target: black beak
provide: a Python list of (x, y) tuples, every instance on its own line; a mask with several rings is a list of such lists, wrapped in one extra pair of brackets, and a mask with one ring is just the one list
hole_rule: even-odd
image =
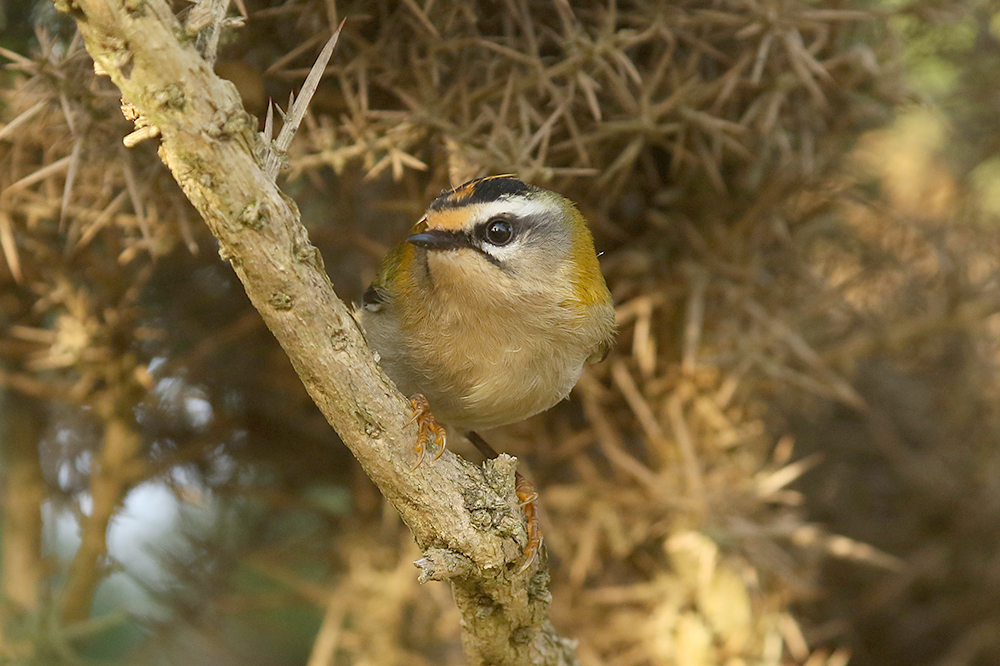
[(437, 229), (433, 229), (409, 236), (406, 240), (419, 247), (429, 250), (444, 250), (455, 249), (463, 247), (468, 247), (468, 240), (465, 234), (449, 231)]

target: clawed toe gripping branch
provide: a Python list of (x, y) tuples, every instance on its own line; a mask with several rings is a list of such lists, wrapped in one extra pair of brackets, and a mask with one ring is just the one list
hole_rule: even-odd
[[(275, 185), (281, 157), (326, 63), (318, 64), (286, 117), (285, 128), (273, 142), (268, 128), (261, 137), (232, 84), (217, 77), (194, 40), (190, 40), (164, 0), (61, 0), (59, 7), (74, 17), (98, 71), (109, 76), (121, 91), (123, 104), (144, 134), (135, 140), (160, 138), (160, 156), (219, 241), (221, 255), (230, 261), (254, 306), (281, 345), (314, 401), (387, 499), (397, 509), (425, 554), (418, 564), (420, 580), (449, 579), (462, 617), (463, 644), (471, 665), (575, 664), (574, 643), (557, 635), (548, 619), (547, 573), (540, 566), (518, 571), (524, 546), (530, 539), (519, 519), (511, 459), (492, 461), (480, 469), (449, 453), (412, 470), (412, 448), (417, 427), (410, 422), (411, 406), (379, 369), (347, 307), (337, 297), (292, 202)], [(503, 497), (487, 477), (502, 475)], [(324, 51), (327, 59), (333, 50), (333, 39)]]

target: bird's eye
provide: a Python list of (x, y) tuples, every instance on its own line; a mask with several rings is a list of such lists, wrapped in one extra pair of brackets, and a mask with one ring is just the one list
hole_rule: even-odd
[(512, 224), (506, 220), (502, 219), (493, 219), (486, 224), (485, 231), (485, 237), (488, 242), (496, 246), (502, 246), (510, 243), (514, 236), (514, 229)]

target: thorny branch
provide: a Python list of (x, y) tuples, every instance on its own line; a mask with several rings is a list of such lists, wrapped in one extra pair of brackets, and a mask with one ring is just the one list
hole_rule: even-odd
[(109, 76), (122, 92), (123, 106), (131, 112), (144, 138), (160, 136), (159, 155), (220, 242), (220, 255), (231, 262), (254, 306), (289, 357), (312, 398), (389, 502), (398, 510), (425, 555), (419, 562), (421, 580), (449, 580), (462, 616), (463, 642), (471, 664), (510, 665), (532, 664), (575, 665), (573, 642), (557, 636), (548, 619), (547, 573), (544, 568), (518, 573), (520, 556), (526, 536), (514, 492), (514, 460), (505, 455), (478, 468), (449, 453), (437, 461), (411, 471), (415, 426), (410, 423), (409, 405), (379, 369), (347, 307), (336, 297), (317, 250), (311, 245), (294, 203), (281, 193), (263, 163), (270, 151), (262, 145), (254, 119), (245, 112), (234, 86), (216, 76), (192, 40), (178, 40), (186, 34), (164, 0), (57, 0), (57, 7), (74, 17), (98, 71)]

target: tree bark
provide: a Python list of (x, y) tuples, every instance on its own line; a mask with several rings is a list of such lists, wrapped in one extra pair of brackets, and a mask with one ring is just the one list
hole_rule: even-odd
[(520, 574), (518, 563), (526, 537), (522, 515), (514, 495), (514, 459), (504, 456), (476, 468), (451, 452), (412, 471), (416, 430), (408, 403), (381, 371), (347, 307), (336, 297), (317, 249), (311, 245), (294, 204), (262, 169), (263, 144), (233, 85), (215, 75), (163, 0), (56, 0), (56, 6), (74, 17), (98, 69), (121, 89), (124, 108), (134, 111), (137, 128), (160, 133), (159, 155), (219, 241), (221, 256), (231, 262), (252, 303), (287, 354), (313, 400), (387, 499), (401, 515), (425, 555), (418, 563), (421, 580), (450, 580), (462, 618), (463, 643), (470, 663), (495, 666), (576, 664), (574, 642), (557, 636), (548, 619), (548, 574), (543, 565)]

